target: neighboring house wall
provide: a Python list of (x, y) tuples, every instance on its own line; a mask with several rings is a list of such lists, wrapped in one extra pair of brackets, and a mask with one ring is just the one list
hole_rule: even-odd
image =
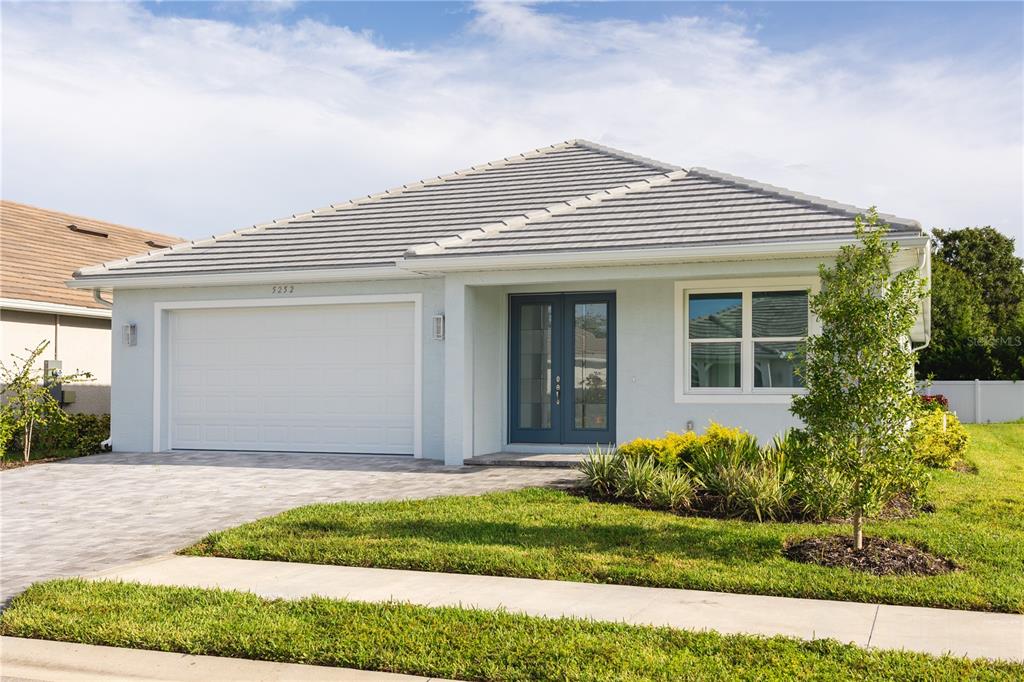
[(105, 319), (20, 311), (3, 309), (0, 313), (0, 356), (5, 364), (9, 363), (12, 355), (24, 356), (42, 341), (48, 341), (49, 345), (41, 358), (61, 360), (63, 372), (90, 371), (94, 378), (89, 382), (67, 386), (65, 390), (75, 392), (75, 401), (65, 407), (69, 412), (102, 414), (110, 411), (111, 358), (110, 353), (110, 321)]
[(921, 385), (920, 392), (925, 395), (943, 395), (949, 400), (949, 410), (954, 411), (962, 422), (975, 423), (1003, 422), (1024, 419), (1024, 382), (1002, 381), (952, 381), (935, 381), (930, 385)]

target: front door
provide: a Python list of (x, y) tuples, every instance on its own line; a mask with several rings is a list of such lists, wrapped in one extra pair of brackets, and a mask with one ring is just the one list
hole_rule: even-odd
[(615, 298), (613, 293), (514, 295), (510, 300), (510, 441), (522, 443), (606, 444), (614, 442), (615, 352)]

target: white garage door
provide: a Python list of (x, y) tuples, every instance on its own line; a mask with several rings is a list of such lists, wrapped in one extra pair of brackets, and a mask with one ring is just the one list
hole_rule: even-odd
[(202, 449), (413, 454), (414, 436), (414, 305), (410, 303), (388, 303), (187, 310), (170, 312), (169, 360), (171, 448)]

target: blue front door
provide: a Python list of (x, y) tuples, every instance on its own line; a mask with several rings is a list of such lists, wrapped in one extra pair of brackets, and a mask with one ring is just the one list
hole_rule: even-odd
[(613, 293), (517, 295), (510, 298), (510, 373), (509, 390), (510, 438), (511, 442), (530, 443), (605, 444), (614, 442), (615, 350), (615, 299)]

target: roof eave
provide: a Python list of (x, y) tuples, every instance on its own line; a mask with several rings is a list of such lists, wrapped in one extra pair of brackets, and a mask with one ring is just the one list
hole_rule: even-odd
[[(836, 240), (814, 240), (783, 242), (771, 244), (749, 244), (582, 251), (566, 251), (541, 253), (458, 256), (454, 255), (409, 257), (397, 263), (399, 268), (423, 274), (433, 274), (490, 269), (519, 269), (568, 267), (633, 265), (743, 259), (765, 259), (824, 256), (836, 253), (841, 246), (857, 242), (855, 237)], [(926, 246), (929, 242), (927, 235), (892, 236), (888, 240), (909, 248)]]
[(245, 285), (278, 283), (287, 284), (327, 282), (364, 281), (387, 279), (418, 279), (427, 275), (398, 268), (393, 265), (353, 268), (305, 269), (284, 269), (178, 275), (133, 275), (79, 276), (66, 282), (67, 287), (77, 289), (103, 288), (108, 289), (134, 289)]
[(55, 314), (63, 316), (107, 319), (111, 318), (111, 311), (107, 309), (23, 299), (0, 298), (0, 309), (27, 312), (50, 314)]

